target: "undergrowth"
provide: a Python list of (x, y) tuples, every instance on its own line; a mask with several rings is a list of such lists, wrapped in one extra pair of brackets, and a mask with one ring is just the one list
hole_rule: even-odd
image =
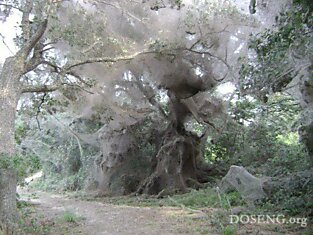
[[(170, 196), (159, 199), (154, 197), (149, 197), (145, 195), (138, 196), (134, 197), (130, 196), (126, 196), (107, 198), (101, 198), (101, 200), (117, 205), (126, 205), (143, 207), (148, 206), (172, 206), (176, 207), (182, 205), (183, 205), (192, 209), (198, 209), (210, 207), (216, 208), (221, 206), (221, 201), (220, 203), (219, 197), (215, 189), (211, 188), (205, 188), (207, 189), (193, 190), (188, 193)], [(243, 206), (244, 202), (240, 196), (238, 192), (232, 192), (227, 195), (227, 201), (225, 197), (222, 198), (222, 204), (226, 205), (228, 200), (231, 206)]]

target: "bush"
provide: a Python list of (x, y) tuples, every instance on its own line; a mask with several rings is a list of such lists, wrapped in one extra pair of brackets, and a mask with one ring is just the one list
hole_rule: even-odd
[(2, 168), (9, 169), (7, 168), (15, 169), (17, 172), (17, 176), (18, 182), (22, 183), (23, 182), (25, 178), (38, 171), (41, 169), (41, 164), (39, 159), (37, 156), (31, 155), (21, 156), (23, 155), (16, 154), (10, 157), (2, 155), (0, 157), (0, 168)]

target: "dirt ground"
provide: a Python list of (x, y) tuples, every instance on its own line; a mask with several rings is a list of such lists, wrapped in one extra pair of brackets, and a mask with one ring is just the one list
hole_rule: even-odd
[[(33, 209), (32, 214), (42, 220), (38, 222), (48, 224), (50, 231), (40, 233), (57, 235), (68, 234), (77, 235), (81, 234), (88, 235), (145, 235), (157, 235), (164, 234), (168, 235), (189, 234), (217, 234), (204, 224), (208, 223), (203, 215), (195, 213), (191, 213), (178, 208), (166, 207), (140, 207), (120, 206), (94, 201), (88, 201), (70, 197), (65, 195), (58, 195), (50, 193), (38, 191), (33, 191), (29, 189), (19, 189), (19, 193), (23, 201), (29, 202)], [(75, 215), (74, 221), (68, 221)], [(38, 234), (31, 231), (29, 234)]]
[[(178, 207), (168, 207), (160, 204), (160, 206), (147, 206), (141, 207), (121, 205), (115, 205), (111, 202), (107, 200), (98, 200), (93, 197), (87, 197), (50, 193), (27, 188), (19, 189), (20, 201), (28, 202), (20, 209), (23, 220), (21, 235), (138, 235), (187, 235), (208, 234), (206, 235), (222, 234), (216, 229), (221, 226), (221, 220), (217, 220), (216, 215), (220, 214), (217, 208), (207, 208), (201, 211), (192, 210), (188, 208), (183, 209)], [(278, 224), (264, 225), (248, 224), (238, 226), (237, 231), (231, 232), (225, 229), (223, 234), (252, 235), (276, 235), (286, 234), (291, 235), (306, 234), (313, 234), (311, 229), (303, 230), (294, 229), (286, 225)]]

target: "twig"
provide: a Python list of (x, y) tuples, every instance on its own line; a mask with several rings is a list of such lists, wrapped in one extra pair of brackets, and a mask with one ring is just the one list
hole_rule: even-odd
[(1, 38), (2, 36), (2, 41), (3, 43), (7, 48), (12, 55), (14, 55), (14, 53), (9, 47), (5, 41), (5, 37), (0, 33)]
[(72, 129), (67, 126), (62, 122), (51, 112), (48, 113), (55, 118), (57, 122), (67, 129), (75, 138), (77, 142), (80, 152), (81, 157), (83, 157), (84, 156), (83, 149), (81, 145), (80, 139), (77, 133), (75, 133)]
[(0, 7), (1, 6), (12, 8), (21, 11), (19, 12), (23, 12), (23, 9), (20, 8), (11, 4), (4, 3), (0, 3)]
[(41, 111), (41, 107), (45, 101), (45, 98), (47, 94), (48, 93), (44, 92), (43, 97), (42, 96), (41, 101), (37, 108), (36, 118), (37, 124), (37, 125), (40, 131), (42, 130), (40, 124), (38, 117), (38, 115), (39, 115)]

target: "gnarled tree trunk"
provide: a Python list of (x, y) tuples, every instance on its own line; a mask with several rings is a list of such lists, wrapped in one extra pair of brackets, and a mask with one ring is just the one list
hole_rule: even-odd
[[(121, 179), (124, 177), (126, 182), (136, 181), (129, 190), (122, 190), (125, 194), (133, 190), (137, 184), (137, 179), (141, 181), (136, 192), (160, 196), (180, 192), (186, 192), (190, 188), (200, 188), (202, 183), (208, 182), (208, 177), (212, 170), (201, 159), (201, 147), (202, 141), (206, 138), (200, 138), (195, 134), (186, 130), (185, 126), (187, 118), (192, 117), (198, 122), (204, 124), (208, 130), (208, 125), (215, 126), (209, 122), (220, 113), (219, 106), (214, 103), (199, 92), (207, 91), (213, 88), (216, 82), (207, 74), (201, 78), (196, 74), (193, 65), (178, 55), (176, 59), (168, 58), (160, 59), (161, 63), (167, 63), (168, 68), (164, 75), (160, 75), (158, 87), (167, 90), (169, 101), (169, 116), (153, 98), (157, 95), (150, 86), (151, 92), (146, 90), (145, 86), (141, 85), (141, 79), (137, 79), (137, 84), (140, 90), (146, 97), (151, 105), (156, 107), (164, 119), (160, 122), (156, 128), (158, 130), (156, 134), (152, 134), (153, 130), (151, 128), (151, 136), (155, 135), (159, 137), (149, 142), (153, 147), (153, 153), (148, 153), (148, 157), (152, 156), (149, 168), (144, 163), (138, 170), (133, 168), (133, 171), (125, 170), (125, 166), (130, 169), (131, 159), (136, 160), (132, 162), (140, 163), (140, 159), (136, 154), (142, 146), (148, 142), (139, 138), (132, 140), (127, 134), (127, 127), (121, 134), (117, 134), (116, 130), (105, 133), (101, 150), (102, 154), (96, 161), (96, 178), (100, 179), (95, 184), (103, 191), (107, 191), (112, 192), (114, 179)], [(125, 188), (126, 184), (120, 184), (119, 188)]]
[[(19, 86), (19, 79), (21, 76), (20, 70), (18, 67), (18, 62), (15, 57), (11, 57), (6, 60), (0, 75), (0, 158), (7, 157), (11, 157), (15, 151), (14, 144), (15, 146), (14, 135), (14, 127), (17, 103), (20, 97)], [(14, 233), (16, 226), (17, 219), (16, 196), (16, 173), (14, 169), (6, 169), (0, 165), (0, 229), (5, 235)]]
[(170, 127), (164, 137), (163, 144), (159, 150), (158, 154), (156, 156), (157, 163), (153, 173), (145, 180), (139, 189), (137, 193), (154, 194), (160, 194), (160, 196), (167, 194), (172, 194), (178, 192), (187, 192), (189, 187), (192, 188), (197, 188), (201, 186), (197, 179), (197, 166), (196, 162), (199, 151), (199, 137), (189, 132), (179, 132), (170, 125)]
[(137, 192), (139, 193), (152, 194), (158, 194), (160, 197), (167, 194), (173, 194), (179, 192), (187, 192), (189, 188), (201, 188), (201, 183), (208, 182), (204, 179), (210, 174), (210, 169), (201, 160), (201, 138), (185, 129), (184, 124), (186, 117), (191, 115), (191, 111), (182, 100), (178, 98), (174, 95), (170, 94), (170, 114), (172, 121), (169, 125), (163, 137), (163, 141), (156, 156), (156, 165), (153, 172), (141, 185)]

